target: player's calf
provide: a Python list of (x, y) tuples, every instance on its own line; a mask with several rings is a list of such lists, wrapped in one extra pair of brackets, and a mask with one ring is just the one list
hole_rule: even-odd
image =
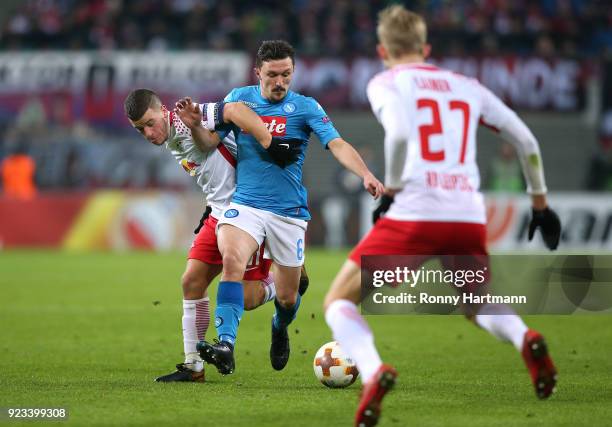
[(265, 300), (265, 293), (263, 289), (259, 284), (259, 283), (251, 285), (245, 283), (244, 287), (245, 291), (244, 296), (244, 310), (247, 311), (253, 310), (258, 307), (264, 304)]
[(243, 286), (244, 290), (244, 308), (247, 312), (276, 299), (276, 288), (274, 280), (274, 275), (270, 271), (267, 277), (259, 281), (245, 281)]
[(272, 319), (271, 333), (270, 359), (272, 367), (276, 370), (282, 370), (288, 362), (290, 351), (289, 338), (287, 329), (289, 325), (295, 318), (299, 308), (301, 300), (301, 296), (296, 291), (292, 294), (286, 291), (281, 295), (277, 295), (275, 302), (276, 312)]

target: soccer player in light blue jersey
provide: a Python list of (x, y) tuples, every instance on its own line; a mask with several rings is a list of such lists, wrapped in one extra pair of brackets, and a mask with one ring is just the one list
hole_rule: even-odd
[[(307, 204), (307, 193), (302, 183), (302, 168), (311, 132), (315, 133), (323, 147), (329, 150), (342, 165), (363, 179), (364, 188), (377, 199), (384, 192), (384, 186), (370, 171), (356, 150), (342, 138), (321, 106), (313, 99), (289, 90), (294, 70), (294, 50), (290, 44), (281, 40), (263, 42), (257, 53), (255, 71), (260, 84), (233, 89), (226, 97), (225, 102), (241, 101), (253, 109), (265, 123), (274, 138), (273, 145), (265, 149), (250, 135), (235, 128), (238, 150), (237, 161), (237, 186), (231, 203), (222, 214), (218, 224), (218, 242), (223, 261), (223, 274), (218, 291), (215, 321), (220, 342), (213, 344), (202, 342), (198, 345), (204, 360), (215, 365), (223, 375), (234, 371), (233, 349), (243, 308), (243, 294), (240, 282), (251, 256), (265, 239), (266, 249), (278, 268), (276, 275), (276, 312), (272, 319), (272, 340), (270, 350), (271, 363), (274, 369), (282, 370), (288, 362), (290, 350), (287, 328), (295, 317), (300, 304), (298, 289), (300, 269), (304, 262), (305, 234), (310, 215)], [(279, 164), (274, 154), (284, 149), (294, 154), (290, 163)]]

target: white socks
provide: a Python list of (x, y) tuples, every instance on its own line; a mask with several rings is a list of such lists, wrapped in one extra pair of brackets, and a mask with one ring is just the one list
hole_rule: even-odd
[[(328, 308), (325, 314), (326, 321), (344, 352), (355, 361), (360, 372), (363, 383), (368, 382), (382, 364), (380, 357), (374, 345), (373, 334), (364, 319), (359, 313), (356, 305), (350, 301), (341, 299), (333, 302)], [(477, 324), (502, 341), (510, 341), (518, 351), (522, 350), (524, 336), (528, 329), (520, 317), (508, 306), (500, 304), (485, 304), (475, 318)]]
[(261, 285), (264, 290), (265, 296), (264, 294), (264, 299), (261, 305), (266, 303), (275, 299), (276, 293), (273, 274), (272, 272), (269, 272), (268, 276), (260, 282)]
[(368, 382), (382, 364), (380, 357), (374, 345), (374, 341), (372, 332), (363, 318), (359, 313), (355, 304), (348, 300), (341, 299), (333, 302), (328, 308), (325, 314), (326, 321), (333, 333), (334, 338), (339, 342), (341, 348), (348, 356), (354, 360), (357, 365), (363, 383)]
[(209, 298), (207, 297), (197, 300), (183, 300), (183, 312), (182, 323), (185, 363), (189, 365), (194, 365), (191, 369), (197, 372), (201, 371), (203, 367), (202, 361), (196, 349), (196, 345), (198, 341), (204, 339), (210, 321)]
[(481, 327), (486, 330), (499, 339), (503, 341), (510, 341), (520, 353), (522, 350), (524, 336), (528, 329), (520, 317), (508, 306), (501, 304), (485, 304), (479, 311), (475, 318), (476, 323)]

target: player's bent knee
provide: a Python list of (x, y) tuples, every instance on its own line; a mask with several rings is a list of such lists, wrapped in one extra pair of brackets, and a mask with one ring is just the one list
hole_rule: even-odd
[(249, 311), (254, 309), (261, 305), (262, 299), (259, 294), (255, 294), (251, 292), (245, 292), (244, 295), (244, 309), (245, 311)]
[(335, 301), (339, 299), (334, 295), (331, 293), (329, 291), (325, 297), (323, 304), (323, 308), (324, 312), (326, 312), (330, 305)]
[(246, 263), (242, 260), (241, 255), (238, 250), (228, 250), (223, 253), (222, 259), (223, 261), (223, 267), (224, 275), (235, 275), (240, 276), (235, 280), (240, 280), (242, 277)]
[(222, 255), (222, 259), (224, 267), (233, 267), (240, 264), (241, 259), (240, 254), (237, 250), (229, 249), (224, 251)]
[(245, 296), (244, 303), (244, 309), (245, 311), (249, 311), (253, 310), (258, 307), (260, 306), (259, 301), (257, 301), (251, 296)]
[(297, 300), (297, 292), (296, 294), (290, 295), (278, 295), (277, 293), (276, 299), (280, 305), (286, 308), (290, 308), (290, 307), (294, 306)]

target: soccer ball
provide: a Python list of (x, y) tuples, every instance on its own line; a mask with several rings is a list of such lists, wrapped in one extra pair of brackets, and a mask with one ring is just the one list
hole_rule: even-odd
[(359, 374), (356, 366), (352, 359), (345, 355), (345, 354), (336, 341), (332, 341), (322, 346), (317, 352), (314, 359), (313, 364), (314, 371), (316, 376), (323, 385), (332, 388), (344, 388), (349, 386), (355, 382)]

